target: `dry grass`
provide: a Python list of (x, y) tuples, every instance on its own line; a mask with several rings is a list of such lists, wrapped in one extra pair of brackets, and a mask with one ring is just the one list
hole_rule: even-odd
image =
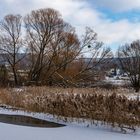
[(15, 107), (19, 107), (29, 111), (31, 111), (49, 113), (59, 116), (69, 117), (73, 118), (74, 117), (78, 118), (89, 119), (103, 122), (105, 124), (109, 123), (110, 124), (114, 126), (128, 126), (132, 128), (136, 126), (140, 126), (140, 101), (139, 99), (135, 99), (131, 100), (127, 98), (128, 94), (133, 93), (133, 91), (126, 89), (114, 89), (110, 90), (98, 88), (85, 88), (81, 89), (71, 88), (66, 89), (60, 88), (37, 87), (36, 87), (27, 87), (20, 91), (13, 89), (1, 89), (0, 94), (0, 100), (1, 104), (5, 104), (10, 105)]

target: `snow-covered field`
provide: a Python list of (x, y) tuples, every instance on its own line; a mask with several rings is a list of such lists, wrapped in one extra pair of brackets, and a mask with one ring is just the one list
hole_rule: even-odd
[(123, 134), (115, 132), (108, 131), (100, 129), (86, 128), (84, 128), (68, 126), (60, 128), (36, 128), (30, 127), (20, 126), (5, 124), (0, 123), (0, 139), (3, 140), (140, 140), (140, 134)]
[[(138, 129), (135, 133), (123, 134), (120, 132), (110, 128), (96, 127), (86, 127), (81, 125), (81, 126), (75, 123), (74, 125), (67, 124), (67, 126), (58, 128), (42, 128), (32, 127), (20, 126), (8, 124), (0, 123), (0, 140), (140, 140), (140, 130)], [(46, 115), (37, 113), (38, 114), (32, 113), (28, 113), (21, 111), (14, 111), (6, 109), (0, 108), (0, 114), (11, 114), (15, 115), (15, 114), (19, 115), (20, 114), (29, 116), (33, 116), (37, 118), (41, 118), (47, 120), (53, 120), (52, 116), (50, 115), (49, 117), (48, 114), (45, 118), (45, 116)]]

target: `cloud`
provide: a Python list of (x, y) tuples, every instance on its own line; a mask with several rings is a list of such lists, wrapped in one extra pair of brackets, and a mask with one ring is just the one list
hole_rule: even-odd
[(112, 22), (108, 21), (103, 23), (102, 25), (102, 23), (96, 28), (98, 33), (99, 33), (99, 37), (101, 41), (102, 40), (107, 44), (119, 44), (121, 45), (127, 42), (132, 42), (133, 40), (140, 39), (140, 33), (138, 29), (140, 29), (140, 23), (132, 23), (127, 20), (119, 20), (121, 21)]
[[(106, 17), (106, 14), (99, 11), (87, 0), (6, 0), (1, 2), (0, 9), (0, 16), (2, 17), (7, 14), (12, 13), (19, 13), (23, 15), (28, 14), (31, 10), (35, 9), (44, 8), (50, 7), (59, 10), (65, 20), (70, 23), (74, 26), (76, 27), (78, 33), (81, 34), (85, 26), (89, 26), (94, 28), (94, 29), (98, 34), (99, 40), (102, 41), (108, 45), (117, 44), (122, 44), (126, 42), (130, 42), (136, 39), (140, 39), (140, 34), (139, 30), (140, 28), (140, 24), (138, 21), (134, 22), (128, 20), (130, 19), (125, 19), (117, 20), (115, 21)], [(96, 6), (99, 6), (108, 7), (117, 11), (124, 11), (129, 10), (136, 9), (140, 7), (140, 0), (135, 0), (135, 2), (131, 0), (97, 0), (99, 1), (92, 0), (94, 1)]]

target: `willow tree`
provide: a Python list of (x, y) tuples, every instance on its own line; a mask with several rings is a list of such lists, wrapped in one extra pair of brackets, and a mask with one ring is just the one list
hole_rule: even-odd
[[(26, 15), (25, 19), (24, 19), (26, 27), (27, 39), (29, 49), (30, 59), (30, 70), (29, 77), (31, 81), (36, 81), (34, 82), (43, 81), (41, 80), (46, 81), (53, 78), (59, 77), (65, 84), (70, 83), (72, 84), (75, 78), (80, 77), (78, 76), (82, 74), (92, 70), (93, 68), (93, 63), (96, 63), (96, 65), (102, 62), (103, 62), (104, 58), (109, 54), (110, 50), (108, 49), (103, 49), (102, 44), (102, 43), (97, 42), (97, 34), (90, 28), (86, 28), (86, 32), (85, 33), (82, 37), (82, 39), (79, 39), (76, 33), (74, 28), (63, 20), (61, 14), (57, 11), (53, 9), (41, 9), (39, 10), (35, 10), (30, 13), (31, 14)], [(91, 58), (89, 63), (84, 67), (79, 72), (72, 76), (66, 75), (64, 74), (67, 69), (70, 68), (70, 64), (78, 59), (83, 55), (85, 55), (90, 53)]]
[[(45, 71), (46, 74), (51, 76), (54, 74), (61, 76), (57, 73), (59, 69), (63, 68), (61, 67), (66, 67), (68, 63), (69, 63), (78, 55), (72, 54), (72, 52), (76, 52), (77, 48), (79, 47), (79, 43), (77, 38), (75, 34), (74, 28), (73, 28), (68, 24), (64, 22), (59, 12), (53, 9), (39, 9), (41, 10), (37, 10), (33, 11), (25, 17), (25, 22), (27, 34), (27, 39), (30, 50), (31, 58), (30, 72), (29, 76), (31, 81), (39, 81), (42, 76), (42, 74)], [(71, 54), (71, 57), (69, 57), (70, 55)]]

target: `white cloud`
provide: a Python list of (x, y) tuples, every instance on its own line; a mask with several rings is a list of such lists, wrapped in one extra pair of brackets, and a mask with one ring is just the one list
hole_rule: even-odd
[(110, 44), (116, 43), (117, 44), (123, 44), (127, 42), (130, 42), (137, 39), (140, 39), (140, 33), (139, 31), (140, 27), (140, 23), (132, 23), (127, 20), (119, 20), (121, 21), (111, 22), (105, 22), (102, 24), (101, 22), (101, 25), (97, 27), (97, 31), (99, 34), (100, 39), (104, 41), (105, 43)]
[[(63, 18), (77, 28), (78, 33), (82, 32), (84, 27), (87, 26), (93, 27), (94, 29), (98, 34), (100, 40), (110, 45), (113, 44), (121, 44), (126, 42), (130, 42), (136, 39), (140, 39), (140, 34), (139, 30), (140, 28), (140, 24), (138, 21), (133, 23), (126, 19), (121, 20), (117, 21), (113, 21), (110, 19), (106, 18), (106, 16), (102, 13), (93, 8), (88, 1), (84, 0), (29, 0), (6, 0), (2, 2), (1, 1), (0, 10), (1, 16), (4, 16), (5, 14), (12, 13), (19, 13), (23, 15), (24, 15), (34, 9), (50, 7), (59, 10), (60, 12), (63, 16)], [(117, 8), (124, 9), (132, 9), (138, 7), (140, 7), (140, 0), (135, 0), (135, 4), (134, 5), (134, 1), (130, 0), (98, 0), (98, 4), (99, 2), (104, 6), (109, 7), (113, 9), (114, 8), (119, 9)], [(94, 4), (97, 4), (97, 0), (96, 3)], [(127, 3), (128, 7), (126, 5)]]

